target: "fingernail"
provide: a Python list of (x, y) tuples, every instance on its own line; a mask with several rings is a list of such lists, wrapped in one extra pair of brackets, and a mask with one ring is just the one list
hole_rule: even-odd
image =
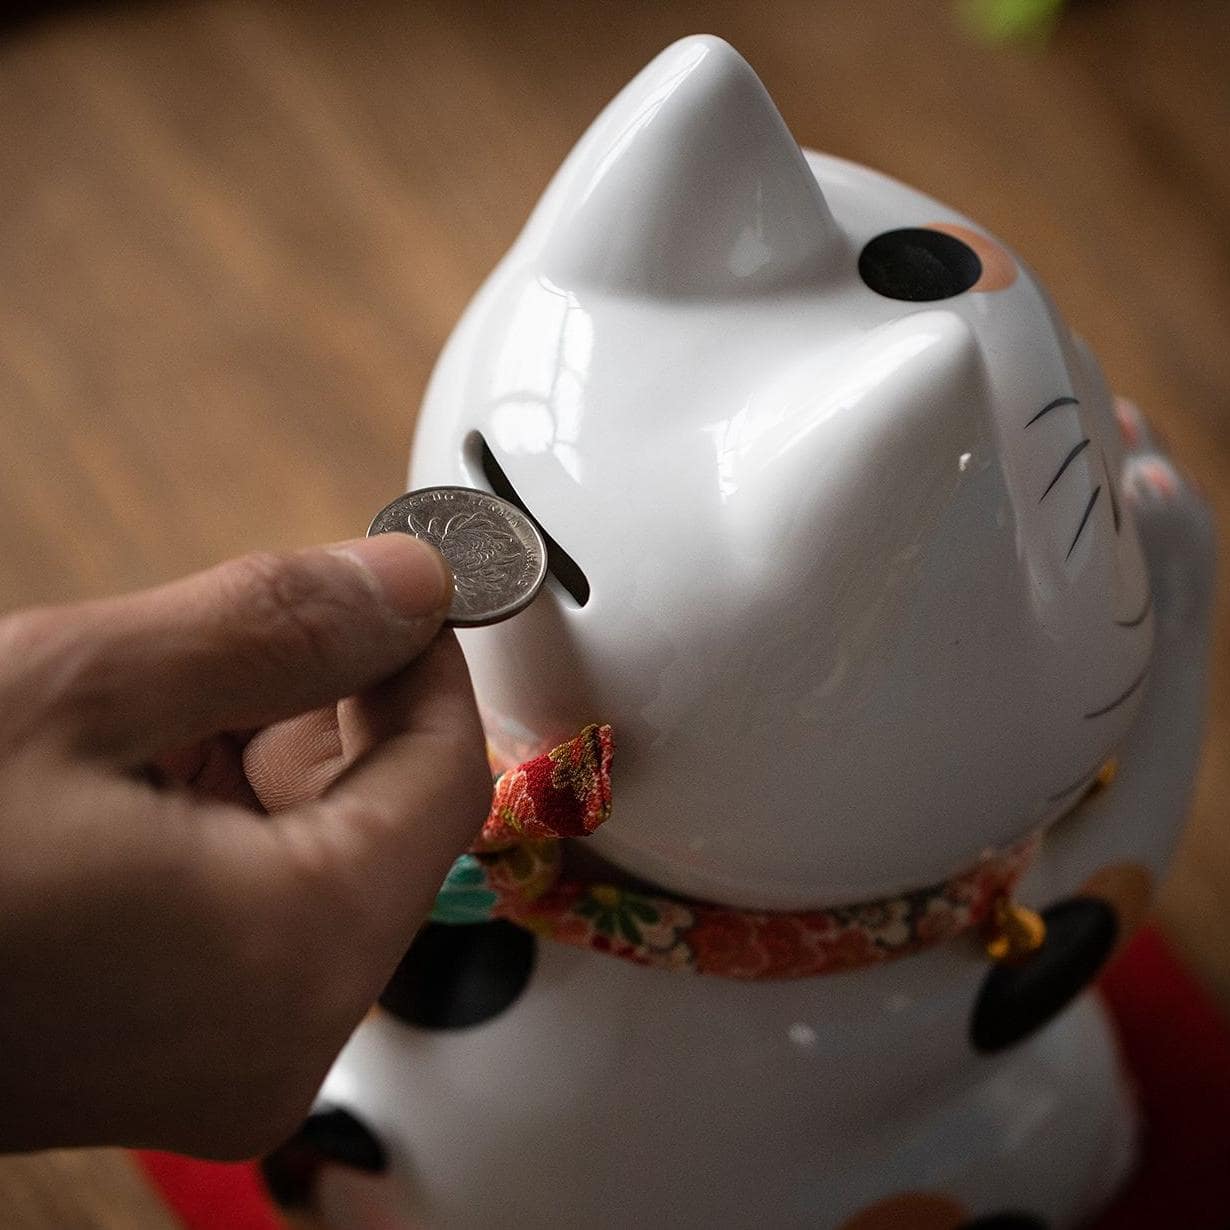
[(328, 548), (333, 554), (342, 556), (357, 564), (366, 572), (389, 605), (402, 617), (419, 618), (438, 613), (447, 608), (452, 598), (453, 586), (452, 573), (442, 555), (431, 545), (408, 534), (393, 532), (341, 543)]

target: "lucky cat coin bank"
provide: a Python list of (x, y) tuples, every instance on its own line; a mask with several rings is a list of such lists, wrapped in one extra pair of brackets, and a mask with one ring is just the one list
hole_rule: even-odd
[[(384, 997), (341, 1055), (304, 1130), (265, 1165), (283, 1200), (312, 1202), (337, 1227), (1076, 1227), (1110, 1196), (1132, 1167), (1138, 1130), (1129, 1087), (1091, 981), (1142, 913), (1181, 828), (1200, 744), (1212, 561), (1206, 512), (1020, 259), (968, 217), (872, 170), (799, 148), (751, 67), (720, 39), (696, 36), (664, 50), (601, 114), (554, 178), (518, 240), (470, 305), (441, 357), (420, 416), (409, 485), (479, 487), (519, 503), (548, 538), (550, 575), (533, 605), (506, 623), (461, 634), (502, 786), (492, 815), (504, 838), (461, 860)], [(582, 818), (577, 828), (550, 828), (560, 798)]]

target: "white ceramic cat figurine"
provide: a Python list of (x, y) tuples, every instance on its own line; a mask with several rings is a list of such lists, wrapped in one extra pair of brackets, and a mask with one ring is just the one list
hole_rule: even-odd
[[(405, 985), (356, 1034), (322, 1090), (321, 1110), (268, 1170), (285, 1195), (310, 1170), (315, 1198), (339, 1227), (671, 1227), (1076, 1226), (1111, 1195), (1133, 1161), (1135, 1117), (1099, 1001), (1081, 990), (1131, 923), (1172, 852), (1188, 799), (1200, 737), (1212, 551), (1207, 517), (1129, 406), (1116, 407), (1096, 363), (1020, 260), (966, 217), (878, 173), (798, 148), (753, 70), (723, 41), (696, 36), (669, 47), (614, 100), (570, 155), (512, 249), (471, 304), (442, 356), (422, 411), (410, 485), (462, 484), (513, 493), (554, 541), (548, 586), (524, 615), (462, 636), (496, 759), (515, 763), (601, 720), (615, 729), (614, 815), (586, 844), (609, 882), (743, 910), (791, 913), (867, 903), (893, 921), (895, 903), (1042, 832), (1015, 894), (1050, 924), (1044, 945), (1022, 966), (994, 966), (969, 932), (894, 960), (812, 977), (753, 979), (649, 968), (496, 924), (426, 928), (397, 975)], [(1120, 763), (1114, 786), (1084, 797), (1110, 756)]]

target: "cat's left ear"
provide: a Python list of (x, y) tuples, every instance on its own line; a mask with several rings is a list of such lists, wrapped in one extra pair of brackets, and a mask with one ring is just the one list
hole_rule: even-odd
[(566, 289), (597, 288), (619, 293), (686, 296), (756, 293), (820, 279), (845, 246), (816, 180), (765, 88), (745, 60), (724, 41), (707, 35), (675, 42), (638, 75), (599, 116), (560, 170), (528, 223), (517, 250), (550, 281)]

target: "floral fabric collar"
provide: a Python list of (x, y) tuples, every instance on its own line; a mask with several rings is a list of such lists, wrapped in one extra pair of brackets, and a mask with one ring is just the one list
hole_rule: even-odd
[(455, 862), (436, 899), (431, 921), (463, 925), (503, 918), (544, 938), (614, 955), (644, 966), (744, 979), (796, 978), (847, 970), (908, 955), (991, 923), (1032, 859), (1040, 839), (1035, 835), (1003, 850), (988, 851), (972, 868), (944, 882), (898, 896), (851, 906), (796, 912), (750, 910), (633, 891), (609, 882), (572, 879), (564, 874), (561, 838), (581, 838), (592, 832), (610, 816), (613, 736), (610, 726), (591, 725), (570, 741), (497, 777), (491, 810), (475, 845)]

